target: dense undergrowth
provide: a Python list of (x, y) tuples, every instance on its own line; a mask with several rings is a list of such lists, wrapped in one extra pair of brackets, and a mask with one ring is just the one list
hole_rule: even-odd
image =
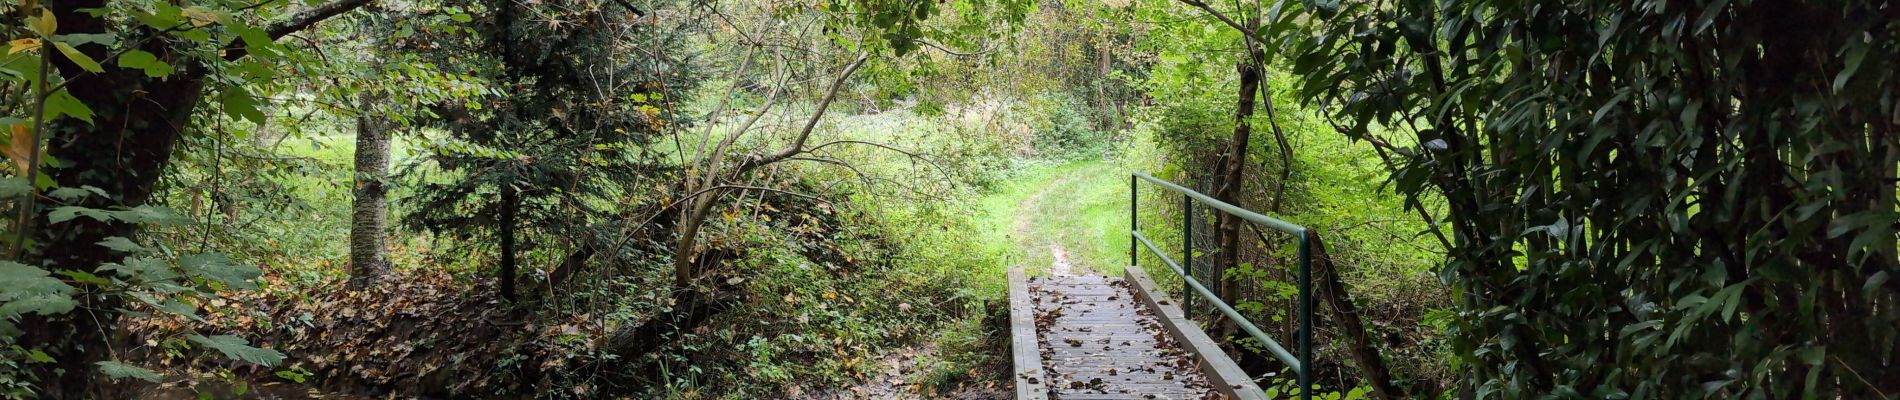
[[(1026, 194), (1050, 180), (1104, 164), (1062, 161), (1078, 151), (1023, 142), (1018, 146), (970, 147), (965, 143), (1004, 131), (1030, 138), (1051, 126), (1001, 126), (1004, 117), (1049, 110), (999, 103), (928, 116), (901, 110), (840, 117), (822, 138), (876, 141), (915, 155), (875, 147), (844, 149), (827, 155), (855, 164), (852, 170), (793, 164), (770, 174), (774, 186), (809, 196), (757, 194), (712, 221), (705, 233), (710, 251), (732, 268), (721, 279), (745, 295), (699, 330), (685, 333), (646, 358), (623, 359), (605, 349), (615, 329), (669, 309), (661, 247), (622, 257), (643, 262), (585, 274), (558, 288), (539, 284), (547, 270), (536, 268), (528, 274), (529, 301), (514, 306), (495, 296), (476, 265), (441, 256), (437, 249), (456, 247), (451, 236), (406, 235), (390, 250), (396, 275), (366, 291), (332, 290), (346, 285), (341, 242), (283, 242), (332, 234), (347, 225), (320, 217), (347, 208), (345, 197), (334, 195), (348, 177), (318, 174), (272, 181), (285, 192), (285, 205), (309, 212), (315, 223), (264, 225), (249, 230), (215, 231), (230, 237), (208, 244), (263, 266), (262, 291), (223, 293), (199, 313), (217, 332), (246, 337), (289, 356), (279, 367), (264, 369), (219, 361), (170, 334), (188, 325), (185, 317), (157, 315), (133, 320), (134, 341), (145, 345), (126, 351), (155, 369), (192, 377), (191, 381), (124, 389), (150, 395), (182, 391), (229, 395), (266, 387), (306, 387), (342, 395), (591, 397), (609, 395), (705, 398), (853, 396), (844, 389), (876, 375), (893, 353), (904, 355), (903, 392), (982, 397), (1008, 390), (1001, 349), (1003, 270), (1021, 263), (1030, 246), (1020, 234), (1062, 235), (1070, 221), (1041, 221), (1034, 232), (1009, 231), (1028, 213), (1049, 214), (1053, 207), (1021, 207)], [(343, 163), (349, 141), (321, 137), (287, 150), (305, 164)], [(455, 251), (466, 257), (488, 257), (478, 248)], [(1086, 238), (1067, 243), (1079, 249), (1095, 249)], [(172, 234), (192, 238), (206, 230), (184, 229)], [(256, 241), (257, 234), (284, 239)], [(235, 214), (270, 212), (244, 209)]]
[[(224, 2), (28, 0), (0, 8), (0, 194), (8, 214), (0, 245), (0, 399), (43, 398), (813, 398), (1009, 398), (1004, 272), (1117, 275), (1132, 260), (1181, 297), (1182, 280), (1130, 239), (1131, 224), (1244, 315), (1282, 343), (1310, 331), (1317, 387), (1297, 388), (1290, 370), (1203, 301), (1189, 311), (1272, 396), (1315, 390), (1325, 398), (1864, 398), (1898, 392), (1900, 262), (1894, 62), (1900, 52), (1891, 5), (1865, 2), (1724, 2), (1663, 7), (1615, 3), (914, 0), (782, 1), (566, 0)], [(1315, 328), (1298, 326), (1294, 237), (1184, 204), (1180, 195), (1129, 178), (1137, 170), (1312, 230), (1323, 299)]]

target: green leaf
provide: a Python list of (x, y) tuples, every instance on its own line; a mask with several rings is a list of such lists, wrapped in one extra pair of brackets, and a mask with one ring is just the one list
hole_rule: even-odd
[(67, 202), (71, 202), (85, 197), (93, 193), (82, 188), (68, 187), (60, 187), (47, 192), (48, 196)]
[(63, 42), (54, 42), (55, 47), (70, 60), (83, 69), (90, 72), (97, 73), (103, 72), (102, 66), (95, 60), (79, 51), (71, 45)]
[(1861, 41), (1850, 39), (1843, 63), (1843, 69), (1837, 75), (1832, 83), (1832, 90), (1838, 93), (1857, 71), (1863, 62), (1869, 48), (1874, 46)]
[(101, 361), (94, 364), (100, 368), (100, 372), (110, 378), (114, 379), (133, 378), (155, 383), (160, 383), (163, 379), (162, 375), (154, 371), (114, 360), (115, 361)]
[(0, 286), (0, 321), (30, 313), (45, 315), (52, 315), (70, 312), (77, 304), (71, 297), (75, 289), (61, 280), (52, 277), (50, 272), (41, 268), (10, 261), (0, 261), (0, 282), (7, 282)]
[(63, 206), (54, 208), (48, 215), (48, 219), (49, 223), (56, 224), (65, 222), (73, 219), (79, 216), (85, 216), (101, 222), (110, 222), (115, 219), (112, 212), (105, 210), (74, 206)]
[(44, 37), (50, 38), (57, 34), (58, 22), (56, 16), (52, 13), (50, 9), (42, 9), (41, 15), (36, 18), (30, 18), (34, 30)]
[(450, 18), (456, 22), (464, 23), (472, 22), (472, 17), (468, 14), (462, 13), (452, 14)]
[(137, 253), (147, 251), (148, 249), (124, 237), (112, 236), (97, 243), (100, 245), (115, 251), (126, 253)]
[(155, 206), (147, 204), (128, 209), (111, 212), (115, 219), (129, 223), (142, 224), (169, 225), (180, 223), (186, 221), (169, 208), (161, 206)]
[(185, 271), (187, 275), (223, 283), (229, 286), (242, 289), (256, 289), (260, 288), (252, 281), (262, 275), (261, 271), (254, 266), (240, 265), (233, 262), (225, 255), (218, 253), (206, 253), (187, 256), (179, 260), (179, 266)]
[(222, 91), (220, 102), (226, 114), (236, 118), (240, 118), (258, 124), (264, 124), (265, 115), (258, 109), (258, 102), (252, 94), (241, 87), (233, 87)]
[(176, 70), (171, 65), (160, 60), (154, 54), (139, 50), (131, 50), (119, 57), (118, 66), (122, 68), (143, 70), (148, 77), (157, 78), (167, 77)]
[(111, 281), (89, 272), (74, 270), (59, 270), (56, 275), (65, 276), (77, 283), (99, 286), (111, 285)]
[(41, 350), (36, 349), (26, 353), (28, 360), (37, 363), (52, 363), (56, 361), (55, 359)]
[(0, 178), (0, 198), (16, 198), (32, 190), (31, 186), (25, 180), (18, 177), (8, 177), (4, 178)]
[(68, 90), (62, 89), (48, 96), (45, 100), (45, 116), (49, 119), (53, 119), (61, 115), (77, 118), (92, 124), (94, 112), (89, 107), (72, 95)]
[(1890, 274), (1886, 271), (1878, 271), (1868, 277), (1864, 284), (1862, 289), (1864, 293), (1878, 293), (1877, 289), (1884, 284), (1890, 279)]
[(160, 299), (149, 294), (140, 292), (134, 292), (133, 297), (151, 306), (160, 311), (180, 315), (199, 322), (208, 322), (197, 314), (195, 308), (191, 306), (179, 301), (175, 298), (171, 297)]
[(156, 12), (150, 13), (139, 12), (134, 13), (134, 17), (150, 28), (162, 31), (166, 31), (178, 26), (183, 22), (182, 9), (176, 6), (166, 2), (155, 2)]
[(65, 34), (59, 35), (54, 38), (57, 41), (72, 44), (72, 45), (97, 44), (104, 45), (109, 47), (117, 44), (117, 37), (111, 34), (97, 33), (84, 33), (80, 34)]
[(250, 346), (247, 340), (237, 336), (229, 335), (218, 335), (208, 337), (196, 334), (190, 334), (187, 339), (202, 345), (219, 351), (230, 358), (265, 366), (274, 366), (281, 362), (285, 357), (282, 353), (272, 350)]
[(107, 263), (98, 268), (95, 272), (117, 272), (123, 280), (142, 283), (164, 292), (182, 291), (152, 286), (158, 281), (170, 280), (179, 277), (177, 273), (170, 269), (166, 263), (156, 259), (144, 257), (128, 257), (120, 263)]

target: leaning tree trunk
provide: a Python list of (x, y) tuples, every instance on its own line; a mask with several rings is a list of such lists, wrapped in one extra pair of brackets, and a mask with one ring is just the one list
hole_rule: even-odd
[(389, 156), (389, 126), (388, 122), (369, 112), (374, 102), (371, 95), (364, 94), (360, 100), (363, 111), (357, 118), (357, 133), (355, 155), (355, 179), (350, 242), (350, 268), (352, 285), (359, 288), (374, 284), (389, 268), (384, 256), (387, 220), (386, 187), (385, 183)]
[(1347, 352), (1359, 371), (1362, 384), (1370, 386), (1376, 398), (1393, 400), (1405, 398), (1404, 390), (1396, 385), (1391, 373), (1372, 338), (1368, 333), (1335, 263), (1330, 256), (1320, 236), (1316, 231), (1309, 240), (1313, 257), (1312, 265), (1316, 286), (1316, 301), (1324, 302), (1333, 317), (1333, 321), (1345, 335)]

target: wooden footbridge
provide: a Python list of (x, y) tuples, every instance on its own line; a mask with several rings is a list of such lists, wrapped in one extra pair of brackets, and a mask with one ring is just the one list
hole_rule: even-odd
[[(1168, 297), (1138, 263), (1139, 245), (1151, 252), (1183, 283), (1182, 301), (1200, 298), (1265, 346), (1273, 356), (1297, 374), (1299, 388), (1312, 388), (1306, 365), (1310, 365), (1312, 304), (1307, 229), (1240, 208), (1137, 171), (1130, 178), (1131, 260), (1121, 277), (1066, 275), (1029, 278), (1020, 268), (1010, 269), (1009, 283), (1014, 377), (1018, 399), (1265, 399), (1268, 395), (1182, 310), (1193, 303), (1181, 303)], [(1136, 218), (1138, 186), (1144, 181), (1182, 195), (1182, 232), (1192, 232), (1196, 203), (1298, 237), (1300, 324), (1298, 357), (1284, 348), (1214, 294), (1140, 232)], [(1183, 249), (1193, 249), (1192, 235), (1184, 235)], [(1300, 399), (1310, 399), (1310, 390), (1296, 390)], [(1182, 258), (1191, 266), (1193, 251), (1185, 251)]]

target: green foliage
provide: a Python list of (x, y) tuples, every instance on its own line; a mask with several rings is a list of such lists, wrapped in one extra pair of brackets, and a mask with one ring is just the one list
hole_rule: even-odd
[(191, 341), (218, 351), (230, 358), (268, 367), (277, 365), (283, 361), (285, 357), (281, 352), (250, 346), (248, 341), (240, 337), (229, 335), (204, 336), (193, 334), (187, 336)]
[(163, 376), (154, 371), (122, 362), (118, 361), (102, 361), (95, 364), (100, 368), (101, 373), (109, 378), (116, 379), (132, 378), (155, 383), (162, 382)]
[(15, 322), (22, 316), (28, 314), (52, 315), (69, 312), (77, 305), (72, 296), (76, 289), (59, 279), (52, 277), (52, 273), (44, 269), (9, 261), (0, 261), (0, 280), (9, 283), (0, 287), (0, 335), (8, 337), (19, 334)]
[(1039, 152), (1057, 157), (1068, 156), (1100, 156), (1089, 151), (1100, 151), (1108, 142), (1105, 132), (1095, 130), (1086, 104), (1072, 96), (1060, 94), (1052, 94), (1033, 98), (1024, 106), (1030, 109), (1025, 113), (1036, 118), (1029, 123), (1035, 138), (1034, 145)]
[[(1454, 239), (1440, 278), (1454, 286), (1459, 315), (1451, 323), (1452, 344), (1480, 397), (1726, 398), (1869, 397), (1895, 392), (1896, 316), (1900, 287), (1887, 278), (1900, 271), (1896, 257), (1894, 172), (1897, 159), (1894, 62), (1900, 52), (1890, 11), (1865, 2), (1605, 2), (1554, 4), (1402, 1), (1389, 3), (1282, 2), (1262, 35), (1277, 43), (1302, 79), (1301, 98), (1320, 105), (1348, 136), (1380, 146), (1396, 188)], [(1443, 198), (1444, 211), (1420, 206), (1429, 198)]]
[[(483, 19), (469, 17), (473, 36), (455, 38), (434, 57), (457, 60), (470, 52), (483, 57), (459, 62), (482, 68), (481, 81), (503, 82), (486, 101), (436, 107), (441, 117), (433, 122), (448, 133), (427, 146), (428, 156), (400, 169), (408, 184), (406, 225), (417, 230), (470, 238), (495, 239), (524, 227), (524, 251), (536, 251), (556, 238), (573, 245), (611, 247), (619, 242), (610, 232), (620, 225), (618, 203), (645, 195), (651, 179), (667, 168), (646, 148), (663, 127), (680, 123), (668, 96), (698, 81), (682, 59), (656, 63), (619, 54), (613, 43), (651, 42), (651, 50), (674, 49), (682, 44), (683, 36), (640, 23), (639, 12), (673, 12), (654, 8), (643, 10), (584, 1), (530, 4), (508, 1), (482, 3)], [(488, 248), (495, 240), (479, 240), (477, 248)]]
[[(1239, 204), (1314, 229), (1325, 239), (1331, 257), (1374, 336), (1388, 339), (1382, 347), (1388, 367), (1418, 393), (1446, 392), (1454, 378), (1444, 358), (1443, 332), (1415, 323), (1431, 310), (1449, 307), (1441, 286), (1430, 274), (1443, 258), (1443, 246), (1424, 232), (1430, 226), (1406, 208), (1406, 197), (1384, 184), (1386, 171), (1376, 149), (1345, 137), (1298, 100), (1299, 81), (1282, 68), (1268, 64), (1252, 119)], [(1243, 33), (1209, 16), (1206, 11), (1171, 1), (1138, 3), (1127, 10), (1127, 19), (1172, 21), (1155, 24), (1135, 43), (1155, 60), (1140, 87), (1153, 99), (1153, 106), (1139, 109), (1122, 164), (1209, 193), (1214, 192), (1213, 173), (1232, 144), (1238, 83), (1235, 65), (1248, 60), (1242, 52), (1210, 50), (1242, 47)], [(1225, 297), (1273, 337), (1294, 337), (1297, 285), (1290, 237), (1272, 231), (1243, 228), (1237, 263), (1220, 277), (1211, 277), (1209, 259), (1201, 257), (1196, 269), (1202, 281), (1226, 280), (1237, 292)], [(1175, 260), (1181, 260), (1180, 196), (1151, 187), (1141, 189), (1141, 229)], [(1211, 211), (1197, 211), (1197, 255), (1216, 252)], [(1316, 339), (1317, 360), (1347, 360), (1338, 336), (1321, 335)], [(1347, 363), (1320, 363), (1322, 377), (1336, 367), (1349, 388), (1360, 375)], [(1255, 342), (1237, 339), (1242, 359), (1255, 358), (1271, 363)], [(1255, 14), (1249, 3), (1237, 9), (1214, 4), (1223, 15), (1244, 20)], [(1179, 281), (1164, 273), (1157, 276), (1164, 288), (1179, 288)], [(1162, 268), (1158, 259), (1144, 256), (1140, 262), (1152, 271)], [(1437, 203), (1427, 197), (1422, 203), (1434, 211)], [(1290, 152), (1282, 153), (1281, 133)]]
[[(965, 41), (997, 33), (987, 30), (989, 20), (1020, 21), (1033, 2), (1017, 0), (970, 0), (947, 2), (924, 0), (859, 0), (821, 3), (821, 10), (839, 17), (826, 20), (834, 29), (849, 26), (864, 29), (863, 38), (834, 35), (833, 40), (843, 47), (873, 49), (886, 48), (899, 57), (920, 49), (922, 40), (947, 39)], [(945, 12), (937, 8), (951, 5), (955, 17), (950, 24), (933, 26), (925, 23), (931, 17)]]

